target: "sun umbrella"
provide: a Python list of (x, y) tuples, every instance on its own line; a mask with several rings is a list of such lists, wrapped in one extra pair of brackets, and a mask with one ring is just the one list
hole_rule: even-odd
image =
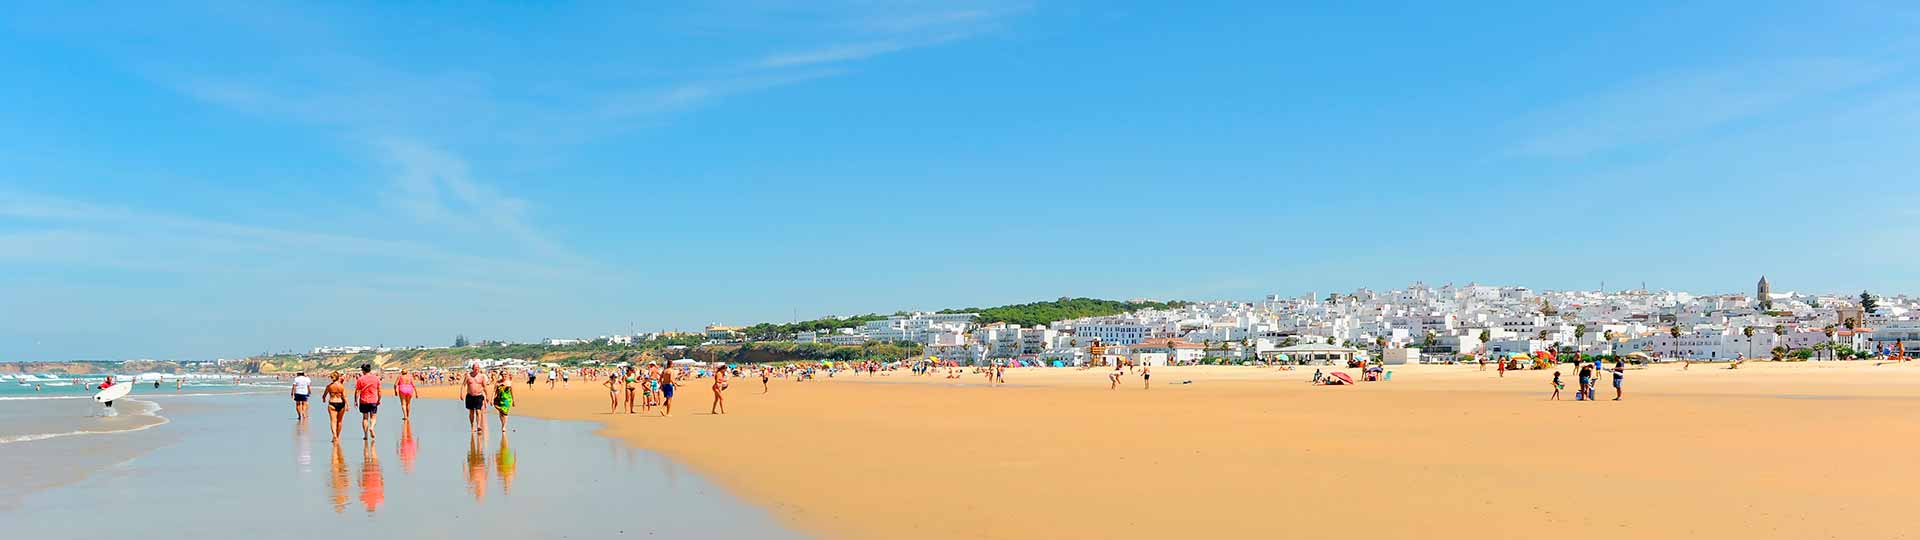
[(1343, 381), (1347, 384), (1353, 384), (1353, 379), (1349, 375), (1343, 372), (1339, 372), (1331, 372), (1330, 376), (1337, 378)]

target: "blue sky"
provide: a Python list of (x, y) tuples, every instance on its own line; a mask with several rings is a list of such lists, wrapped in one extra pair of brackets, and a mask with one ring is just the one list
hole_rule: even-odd
[(1221, 3), (820, 1), (520, 5), (248, 2), (13, 6), (0, 28), (0, 360), (229, 357), (327, 344), (447, 344), (454, 335), (525, 340), (865, 312), (1011, 303), (1068, 296), (1230, 299), (1452, 280), (1562, 288), (1638, 285), (1709, 292), (1743, 290), (1764, 271), (1780, 290), (1916, 292), (1920, 274), (1904, 263), (1920, 233), (1920, 10), (1904, 3), (1644, 2), (1572, 3)]

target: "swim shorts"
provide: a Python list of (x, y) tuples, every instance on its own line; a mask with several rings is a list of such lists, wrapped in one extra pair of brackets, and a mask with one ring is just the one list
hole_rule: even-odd
[(378, 403), (360, 403), (358, 407), (359, 412), (364, 415), (377, 413)]
[(675, 384), (662, 384), (661, 388), (663, 396), (667, 398), (672, 398), (674, 395)]
[(305, 394), (294, 394), (293, 397), (294, 401), (299, 402), (305, 402), (309, 400), (309, 395)]
[(479, 395), (469, 395), (465, 397), (465, 407), (469, 410), (480, 410), (484, 403), (484, 397)]

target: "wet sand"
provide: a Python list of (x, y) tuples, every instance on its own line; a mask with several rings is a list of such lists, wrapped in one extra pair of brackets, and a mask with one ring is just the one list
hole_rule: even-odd
[(675, 418), (608, 414), (605, 389), (577, 381), (571, 391), (548, 391), (543, 383), (518, 395), (523, 414), (602, 422), (606, 434), (685, 462), (800, 529), (824, 538), (1428, 538), (1899, 538), (1913, 535), (1903, 511), (1920, 471), (1904, 453), (1920, 442), (1920, 365), (1880, 366), (1857, 362), (1775, 364), (1664, 366), (1629, 371), (1626, 401), (1571, 402), (1574, 368), (1564, 366), (1568, 401), (1548, 402), (1550, 371), (1497, 372), (1468, 366), (1397, 367), (1393, 382), (1317, 388), (1304, 382), (1312, 371), (1243, 367), (1157, 368), (1151, 391), (1130, 375), (1120, 390), (1109, 390), (1103, 370), (1009, 369), (1007, 386), (987, 388), (980, 377), (844, 376), (801, 383), (778, 379), (764, 396), (757, 378), (737, 381), (728, 393), (731, 415), (709, 416), (707, 381), (694, 381), (681, 392)]
[(169, 399), (163, 412), (171, 421), (161, 427), (137, 432), (69, 437), (5, 445), (9, 452), (36, 452), (32, 459), (7, 460), (9, 468), (61, 467), (75, 456), (47, 453), (73, 446), (101, 451), (124, 449), (130, 454), (90, 469), (84, 478), (53, 487), (20, 485), (18, 476), (0, 477), (0, 489), (23, 494), (0, 512), (7, 533), (20, 538), (73, 538), (105, 529), (142, 539), (255, 538), (689, 538), (699, 536), (776, 540), (798, 538), (762, 509), (743, 502), (685, 466), (659, 454), (594, 435), (592, 424), (518, 418), (505, 438), (495, 429), (485, 437), (472, 437), (458, 403), (438, 400), (415, 402), (414, 421), (402, 423), (395, 399), (383, 406), (376, 441), (360, 440), (357, 412), (348, 412), (341, 443), (332, 445), (323, 408), (302, 428), (283, 395), (237, 395)]

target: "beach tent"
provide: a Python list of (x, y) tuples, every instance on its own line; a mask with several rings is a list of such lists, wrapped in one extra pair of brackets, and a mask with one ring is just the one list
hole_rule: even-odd
[(670, 364), (674, 366), (683, 366), (696, 365), (700, 363), (694, 360), (688, 359), (682, 359), (678, 360), (673, 360)]

